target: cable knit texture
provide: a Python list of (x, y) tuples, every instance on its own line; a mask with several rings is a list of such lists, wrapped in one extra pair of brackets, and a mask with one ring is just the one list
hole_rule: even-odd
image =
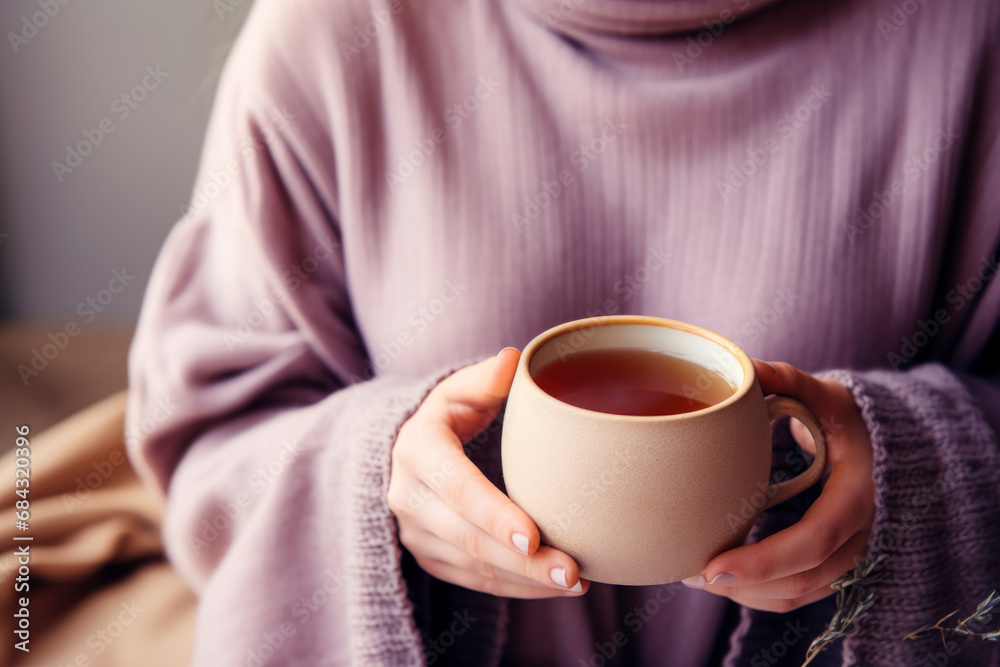
[[(597, 313), (645, 314), (692, 322), (731, 338), (753, 356), (830, 374), (852, 388), (873, 436), (879, 509), (871, 550), (887, 553), (876, 603), (855, 634), (813, 663), (908, 667), (934, 662), (935, 638), (902, 643), (901, 635), (957, 609), (970, 610), (1000, 583), (996, 436), (1000, 406), (1000, 282), (993, 280), (1000, 240), (1000, 3), (989, 0), (914, 3), (915, 13), (901, 13), (899, 0), (594, 0), (450, 0), (434, 6), (402, 0), (257, 0), (222, 77), (189, 213), (170, 234), (153, 273), (130, 358), (129, 454), (144, 481), (166, 497), (165, 542), (172, 563), (200, 595), (194, 666), (462, 664), (491, 665), (717, 665), (728, 649), (730, 665), (792, 664), (830, 617), (831, 599), (785, 615), (750, 612), (704, 592), (684, 588), (592, 586), (586, 597), (551, 600), (503, 600), (433, 580), (399, 544), (386, 497), (393, 443), (400, 426), (447, 370), (525, 343), (550, 326)], [(752, 539), (794, 523), (820, 490), (816, 488), (766, 513)], [(468, 447), (468, 455), (500, 489), (498, 428)], [(948, 664), (995, 665), (997, 645), (970, 641)], [(777, 428), (776, 462), (789, 461), (788, 428)]]

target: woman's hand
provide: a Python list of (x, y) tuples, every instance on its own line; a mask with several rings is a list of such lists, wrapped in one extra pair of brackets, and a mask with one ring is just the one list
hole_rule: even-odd
[[(754, 360), (759, 382), (765, 394), (784, 394), (799, 399), (817, 416), (824, 428), (828, 442), (828, 477), (822, 493), (798, 523), (758, 542), (733, 549), (715, 557), (700, 576), (685, 580), (684, 584), (727, 597), (742, 605), (760, 610), (786, 612), (828, 596), (834, 592), (829, 585), (857, 565), (856, 559), (864, 559), (875, 515), (875, 491), (873, 479), (873, 454), (869, 434), (850, 391), (839, 383), (821, 380), (784, 363), (770, 363)], [(815, 453), (812, 437), (802, 423), (792, 420), (792, 434), (804, 450)]]
[(474, 590), (511, 598), (536, 598), (582, 595), (590, 584), (579, 579), (579, 566), (567, 554), (540, 544), (540, 533), (530, 518), (490, 482), (466, 456), (462, 444), (494, 420), (501, 403), (508, 395), (519, 357), (518, 351), (509, 347), (492, 359), (461, 369), (438, 384), (400, 430), (393, 449), (388, 503), (398, 522), (400, 540), (425, 571), (439, 579)]

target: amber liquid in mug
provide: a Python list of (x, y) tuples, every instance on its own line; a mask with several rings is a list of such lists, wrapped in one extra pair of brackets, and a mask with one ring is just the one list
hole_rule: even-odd
[(695, 363), (659, 352), (640, 349), (611, 348), (578, 352), (546, 364), (533, 376), (536, 384), (548, 394), (566, 403), (589, 410), (612, 414), (638, 416), (657, 416), (681, 414), (700, 410), (720, 402), (733, 395), (736, 388), (726, 379), (714, 371)]

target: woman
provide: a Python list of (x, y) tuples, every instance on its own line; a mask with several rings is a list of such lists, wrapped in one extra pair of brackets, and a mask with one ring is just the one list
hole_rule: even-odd
[[(133, 461), (147, 481), (167, 494), (166, 542), (173, 562), (202, 597), (194, 665), (325, 664), (718, 664), (792, 664), (832, 615), (829, 584), (866, 558), (886, 556), (870, 589), (879, 596), (854, 633), (812, 664), (921, 665), (943, 649), (938, 635), (902, 636), (959, 608), (970, 611), (1000, 581), (1000, 455), (997, 448), (996, 329), (1000, 290), (992, 280), (1000, 237), (998, 3), (778, 2), (771, 0), (501, 0), (451, 3), (432, 9), (401, 0), (261, 2), (254, 8), (220, 86), (192, 211), (168, 239), (153, 276), (132, 354), (131, 425), (142, 424), (163, 396), (180, 406), (132, 449)], [(537, 528), (499, 489), (497, 415), (510, 384), (518, 347), (556, 323), (604, 313), (642, 313), (689, 321), (731, 337), (754, 356), (788, 363), (756, 362), (763, 390), (799, 395), (823, 421), (830, 440), (830, 473), (815, 503), (786, 503), (760, 521), (753, 543), (720, 555), (684, 587), (625, 588), (583, 582), (571, 557), (540, 544)], [(956, 643), (958, 664), (997, 664), (993, 642)]]

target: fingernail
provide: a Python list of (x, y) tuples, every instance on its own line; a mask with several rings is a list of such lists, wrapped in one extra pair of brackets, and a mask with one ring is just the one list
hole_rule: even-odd
[(717, 574), (710, 583), (710, 585), (725, 585), (730, 584), (736, 581), (737, 577), (735, 574), (727, 572), (722, 572)]
[(685, 579), (680, 582), (685, 586), (689, 588), (696, 589), (703, 589), (706, 583), (704, 576), (700, 575), (699, 575)]
[(573, 587), (569, 589), (570, 592), (579, 593), (583, 591), (582, 582), (578, 580), (578, 581)]
[(515, 548), (523, 554), (528, 556), (529, 541), (527, 535), (520, 533), (513, 533), (512, 540)]
[(550, 572), (550, 576), (554, 583), (564, 588), (569, 588), (566, 579), (566, 568), (553, 568)]
[(504, 348), (497, 354), (497, 358), (503, 355), (507, 350), (517, 350), (517, 348), (511, 347), (509, 346)]

